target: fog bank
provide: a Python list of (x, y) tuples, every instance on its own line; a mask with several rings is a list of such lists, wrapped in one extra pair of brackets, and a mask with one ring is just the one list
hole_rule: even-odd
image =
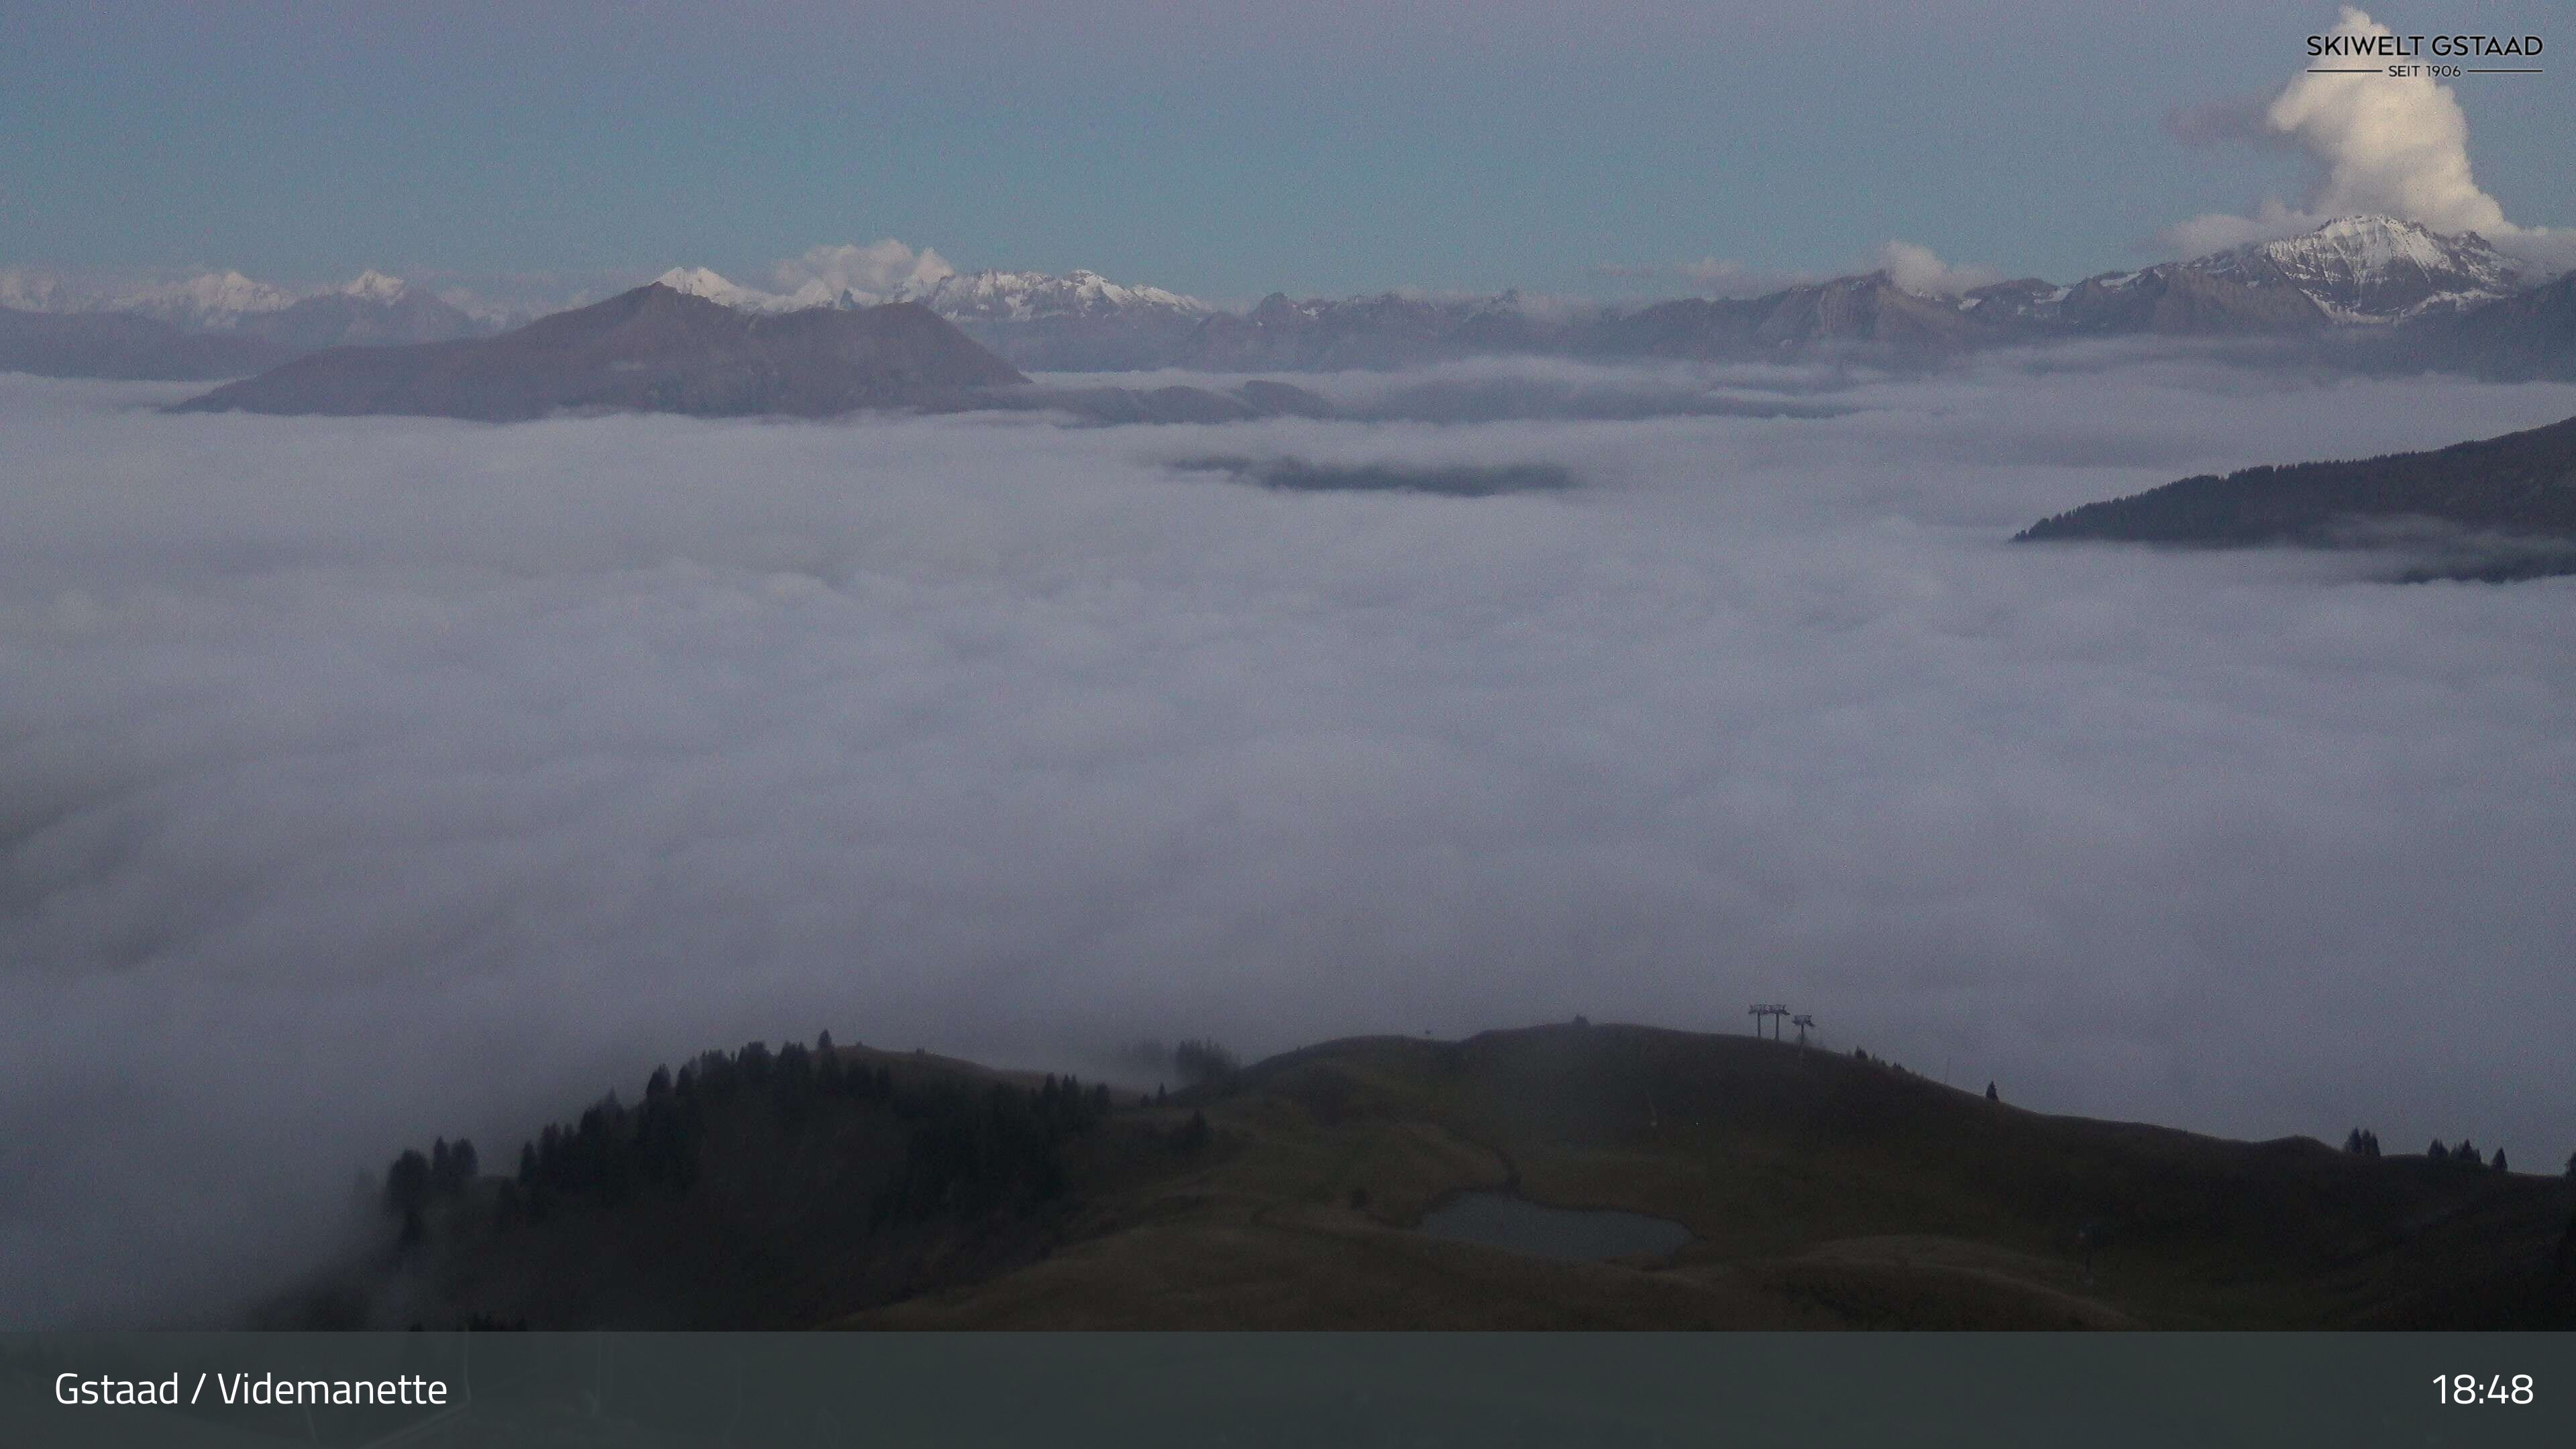
[[(358, 1169), (435, 1134), (471, 1133), (497, 1166), (528, 1126), (699, 1048), (814, 1034), (1036, 1065), (1089, 1064), (1132, 1037), (1215, 1035), (1251, 1056), (1353, 1031), (1460, 1033), (1575, 1015), (1737, 1031), (1755, 998), (1815, 1013), (1827, 1036), (2026, 1105), (2260, 1136), (2374, 1126), (2393, 1151), (2467, 1133), (2536, 1170), (2576, 1149), (2576, 904), (2576, 583), (2390, 585), (2357, 557), (2007, 546), (2038, 517), (2201, 471), (2438, 445), (2576, 414), (2576, 387), (2273, 380), (2190, 355), (2105, 354), (2061, 371), (2007, 357), (1918, 381), (1738, 370), (1698, 386), (1748, 404), (1719, 414), (1459, 423), (1289, 421), (1075, 430), (1020, 416), (780, 425), (633, 416), (530, 424), (156, 415), (172, 389), (0, 380), (0, 1141), (0, 1324), (135, 1323), (219, 1313), (315, 1251)], [(1307, 478), (1547, 479), (1531, 489), (1264, 486), (1286, 459)], [(1616, 395), (1609, 369), (1505, 384)]]

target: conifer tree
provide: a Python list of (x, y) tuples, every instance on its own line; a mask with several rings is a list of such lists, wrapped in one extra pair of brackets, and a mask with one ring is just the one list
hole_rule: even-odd
[(431, 1194), (431, 1161), (416, 1149), (406, 1149), (393, 1163), (386, 1178), (386, 1201), (389, 1212), (399, 1215), (415, 1215)]

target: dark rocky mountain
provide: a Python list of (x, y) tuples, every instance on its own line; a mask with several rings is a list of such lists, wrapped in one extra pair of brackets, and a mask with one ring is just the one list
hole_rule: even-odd
[(1398, 291), (1338, 300), (1294, 300), (1276, 292), (1245, 314), (1220, 313), (1204, 318), (1184, 342), (1174, 364), (1217, 371), (1387, 369), (1491, 353), (1562, 351), (1571, 339), (1562, 325), (1527, 315), (1519, 295), (1437, 299)]
[(498, 337), (385, 347), (337, 347), (308, 356), (180, 405), (190, 411), (240, 410), (292, 414), (409, 414), (501, 421), (537, 418), (562, 410), (662, 411), (714, 416), (833, 416), (865, 408), (960, 406), (975, 390), (1027, 382), (1016, 370), (919, 304), (895, 303), (860, 309), (813, 308), (774, 315), (749, 314), (654, 283), (591, 306), (549, 316)]
[(2027, 342), (2066, 337), (2129, 335), (2186, 336), (2313, 335), (2330, 326), (2331, 317), (2306, 293), (2285, 283), (2257, 283), (2235, 274), (2209, 271), (2193, 263), (2169, 263), (2132, 272), (2101, 274), (2068, 287), (2031, 277), (1971, 290), (1963, 300), (1963, 311), (1988, 323), (1991, 341)]
[(2136, 272), (2093, 277), (2075, 286), (2055, 305), (2055, 331), (2076, 335), (2238, 336), (2315, 333), (2329, 326), (2331, 318), (2312, 298), (2294, 287), (2261, 285), (2183, 263), (2169, 263)]
[(2391, 361), (2401, 365), (2429, 366), (2502, 379), (2555, 378), (2576, 380), (2576, 272), (2470, 311), (2422, 319), (2392, 338)]
[(2515, 578), (2576, 572), (2576, 417), (2550, 426), (2430, 451), (2361, 460), (2266, 467), (2188, 478), (2130, 497), (2089, 504), (2038, 523), (2017, 536), (2017, 541), (2110, 540), (2216, 547), (2276, 545), (2391, 548), (2422, 555), (2411, 577)]
[(1056, 315), (1027, 318), (949, 319), (963, 332), (1015, 366), (1032, 371), (1100, 372), (1143, 371), (1165, 367), (1184, 350), (1203, 317), (1196, 314), (1144, 312), (1103, 315)]
[(295, 350), (268, 338), (238, 333), (190, 332), (145, 316), (115, 312), (37, 312), (0, 307), (0, 369), (51, 377), (129, 380), (209, 380), (255, 373), (289, 359)]
[(1593, 331), (1590, 350), (1600, 355), (1692, 358), (1710, 360), (1763, 357), (1803, 357), (1823, 352), (1874, 352), (1884, 355), (1937, 356), (2000, 340), (2003, 330), (1976, 308), (1901, 289), (1883, 272), (1794, 287), (1753, 299), (1683, 299), (1604, 319)]
[(1216, 314), (1201, 322), (1173, 363), (1212, 370), (1395, 368), (1483, 355), (1534, 354), (1602, 358), (1774, 359), (1866, 353), (1889, 359), (1945, 355), (1994, 340), (1999, 328), (1952, 300), (1899, 289), (1884, 272), (1793, 287), (1752, 299), (1681, 299), (1628, 310), (1589, 304), (1535, 304), (1519, 294), (1440, 299), (1395, 292), (1340, 300), (1294, 300), (1276, 293), (1246, 314)]
[(2037, 278), (2021, 278), (1970, 290), (1962, 297), (1962, 310), (1978, 315), (1994, 325), (2040, 326), (2057, 318), (2059, 305), (2074, 289)]

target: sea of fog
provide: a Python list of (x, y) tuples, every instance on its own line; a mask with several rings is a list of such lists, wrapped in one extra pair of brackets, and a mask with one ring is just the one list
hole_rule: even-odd
[(2396, 1151), (2462, 1135), (2550, 1171), (2576, 1146), (2576, 582), (2397, 585), (2363, 557), (2008, 545), (2039, 516), (2198, 471), (2438, 445), (2576, 414), (2576, 387), (2287, 380), (2172, 351), (2006, 357), (1924, 381), (1795, 370), (1452, 368), (1427, 377), (1300, 379), (1377, 421), (1083, 429), (1025, 415), (785, 424), (625, 416), (520, 425), (158, 414), (184, 388), (0, 379), (0, 1327), (219, 1320), (337, 1242), (354, 1178), (404, 1145), (464, 1132), (505, 1165), (527, 1128), (704, 1047), (814, 1036), (1091, 1072), (1134, 1038), (1213, 1035), (1251, 1056), (1345, 1033), (1475, 1031), (1574, 1016), (1740, 1032), (1756, 999), (1813, 1013), (1825, 1039), (2024, 1105), (2258, 1137), (2372, 1127)]

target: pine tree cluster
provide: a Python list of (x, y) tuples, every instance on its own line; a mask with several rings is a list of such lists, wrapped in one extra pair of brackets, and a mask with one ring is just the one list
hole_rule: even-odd
[[(948, 1213), (975, 1215), (1049, 1201), (1069, 1188), (1065, 1147), (1111, 1113), (1110, 1089), (1049, 1075), (1039, 1087), (945, 1083), (899, 1086), (890, 1068), (846, 1061), (825, 1033), (813, 1048), (791, 1042), (774, 1051), (756, 1041), (733, 1053), (710, 1051), (678, 1068), (659, 1067), (648, 1077), (640, 1104), (625, 1106), (613, 1092), (568, 1124), (550, 1124), (521, 1148), (514, 1175), (495, 1185), (491, 1199), (498, 1219), (541, 1221), (570, 1202), (612, 1207), (644, 1193), (687, 1195), (706, 1172), (705, 1145), (715, 1125), (742, 1111), (766, 1111), (790, 1135), (844, 1113), (886, 1113), (902, 1126), (902, 1159), (889, 1184), (867, 1210), (871, 1225)], [(479, 1168), (472, 1145), (440, 1141), (429, 1155), (406, 1149), (387, 1174), (386, 1206), (403, 1218), (405, 1243), (422, 1239), (431, 1202), (464, 1197)]]

